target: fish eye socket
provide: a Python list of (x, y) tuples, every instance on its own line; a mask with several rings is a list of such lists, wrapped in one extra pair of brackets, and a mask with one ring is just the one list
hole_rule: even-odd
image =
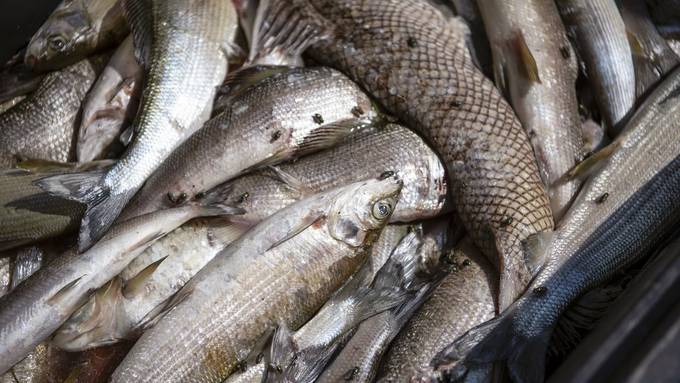
[(373, 207), (372, 212), (374, 217), (377, 219), (382, 220), (389, 216), (392, 212), (392, 208), (390, 204), (384, 201), (380, 201), (373, 205)]
[(49, 45), (51, 49), (57, 51), (61, 51), (65, 48), (66, 44), (65, 40), (61, 36), (55, 35), (57, 36), (51, 36), (49, 39)]

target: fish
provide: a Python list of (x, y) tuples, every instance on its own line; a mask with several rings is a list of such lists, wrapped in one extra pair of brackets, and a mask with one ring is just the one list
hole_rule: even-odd
[(229, 108), (211, 120), (177, 149), (149, 179), (130, 204), (123, 218), (181, 204), (251, 169), (269, 164), (275, 164), (311, 152), (330, 147), (356, 131), (364, 128), (378, 118), (378, 114), (372, 109), (371, 100), (356, 84), (337, 71), (327, 68), (294, 68), (266, 78), (259, 83), (242, 91), (231, 100)]
[(448, 0), (446, 1), (454, 10), (456, 15), (464, 20), (468, 26), (470, 31), (470, 35), (468, 39), (468, 47), (479, 69), (483, 72), (486, 77), (493, 77), (492, 55), (488, 37), (486, 33), (484, 25), (477, 2), (474, 0)]
[(398, 199), (401, 182), (395, 175), (355, 183), (307, 198), (282, 210), (254, 227), (210, 261), (175, 297), (170, 309), (156, 325), (144, 333), (112, 376), (111, 382), (181, 382), (220, 382), (233, 372), (268, 331), (279, 323), (295, 330), (306, 322), (330, 296), (366, 259), (368, 249), (388, 220)]
[(252, 224), (260, 221), (286, 206), (307, 196), (360, 180), (373, 178), (391, 172), (400, 177), (404, 183), (399, 201), (391, 218), (391, 222), (410, 222), (436, 216), (449, 210), (447, 181), (444, 167), (436, 154), (417, 135), (406, 128), (395, 124), (390, 124), (379, 130), (360, 132), (338, 146), (327, 151), (303, 157), (290, 164), (283, 164), (245, 175), (218, 187), (215, 191), (226, 190), (228, 203), (243, 208), (247, 213), (233, 218), (234, 222)]
[(12, 98), (0, 104), (0, 114), (1, 114), (7, 111), (19, 103), (27, 97), (25, 96), (18, 96), (13, 98)]
[(219, 252), (245, 232), (247, 227), (232, 224), (225, 219), (210, 219), (194, 220), (173, 231), (150, 246), (138, 256), (116, 277), (96, 291), (55, 333), (51, 342), (64, 350), (75, 352), (115, 343), (125, 339), (134, 339), (143, 331), (150, 327), (158, 320), (158, 316), (175, 293)]
[(41, 343), (25, 358), (21, 362), (14, 366), (11, 370), (0, 377), (0, 383), (15, 383), (19, 382), (24, 383), (31, 383), (48, 382), (50, 375), (49, 366), (50, 368), (50, 363), (49, 359), (50, 355), (47, 343)]
[(24, 58), (25, 63), (35, 71), (44, 72), (60, 69), (75, 63), (92, 55), (112, 47), (124, 39), (129, 32), (128, 26), (119, 0), (63, 0), (33, 36), (27, 46)]
[(90, 292), (100, 287), (118, 274), (129, 262), (154, 241), (191, 219), (200, 216), (211, 216), (238, 213), (238, 210), (221, 204), (221, 201), (207, 199), (176, 209), (169, 209), (140, 217), (121, 223), (113, 228), (102, 241), (88, 251), (81, 253), (71, 249), (63, 254), (31, 276), (8, 295), (0, 298), (0, 374), (5, 372), (24, 357), (38, 344), (46, 339), (65, 322), (78, 307), (84, 303)]
[(7, 64), (0, 71), (0, 101), (4, 104), (11, 100), (22, 99), (37, 89), (42, 81), (44, 74), (39, 74), (35, 73), (20, 61)]
[(529, 244), (533, 251), (545, 254), (546, 262), (522, 297), (495, 319), (480, 325), (442, 350), (432, 362), (438, 373), (453, 380), (466, 378), (495, 361), (506, 364), (514, 382), (543, 382), (546, 349), (556, 322), (567, 306), (585, 292), (605, 281), (649, 252), (674, 226), (680, 219), (680, 211), (676, 202), (680, 185), (680, 141), (672, 139), (680, 126), (680, 67), (671, 72), (648, 97), (633, 116), (624, 130), (612, 143), (576, 167), (571, 175), (588, 177), (572, 207), (552, 235), (534, 238)]
[(631, 48), (635, 70), (636, 86), (636, 98), (640, 98), (669, 72), (680, 63), (680, 59), (661, 36), (652, 22), (647, 7), (644, 2), (633, 0), (622, 0), (620, 7), (621, 15), (625, 23), (628, 38)]
[(12, 272), (11, 257), (9, 256), (0, 256), (0, 297), (1, 297), (8, 293), (10, 289), (11, 283)]
[(575, 85), (578, 72), (577, 59), (564, 29), (556, 6), (550, 1), (524, 1), (480, 0), (478, 3), (491, 44), (493, 55), (495, 81), (497, 86), (508, 95), (511, 103), (530, 139), (542, 177), (547, 189), (555, 222), (559, 221), (571, 202), (579, 187), (576, 181), (556, 185), (556, 181), (583, 159), (584, 146)]
[(74, 158), (74, 136), (81, 103), (103, 67), (104, 56), (98, 56), (92, 59), (83, 60), (64, 69), (47, 74), (42, 80), (38, 88), (23, 100), (6, 112), (0, 115), (0, 169), (14, 168), (20, 159), (36, 159), (66, 162)]
[(214, 0), (168, 1), (123, 0), (123, 9), (132, 30), (136, 56), (145, 69), (145, 85), (139, 110), (132, 125), (134, 134), (130, 145), (117, 163), (106, 174), (82, 173), (79, 178), (58, 176), (42, 180), (38, 185), (52, 194), (84, 203), (87, 207), (79, 231), (79, 251), (85, 251), (104, 235), (128, 202), (149, 177), (176, 148), (202, 126), (209, 117), (217, 87), (225, 77), (227, 69), (227, 57), (231, 51), (237, 26), (236, 13), (231, 1)]
[(251, 49), (266, 53), (268, 41), (275, 41), (282, 28), (306, 28), (319, 31), (320, 40), (309, 47), (305, 54), (320, 64), (336, 68), (354, 80), (372, 95), (390, 113), (422, 135), (446, 165), (453, 206), (467, 230), (484, 253), (500, 263), (502, 306), (507, 306), (521, 294), (531, 278), (531, 261), (525, 258), (522, 242), (532, 234), (552, 230), (553, 220), (547, 196), (528, 137), (510, 106), (491, 82), (475, 67), (467, 49), (462, 27), (457, 27), (430, 5), (420, 0), (268, 0), (260, 2), (263, 22), (259, 24), (264, 33)]
[(135, 59), (132, 37), (128, 36), (121, 44), (111, 58), (87, 96), (83, 104), (82, 114), (76, 147), (76, 154), (78, 162), (88, 162), (99, 159), (108, 158), (113, 146), (117, 144), (117, 140), (122, 132), (130, 123), (137, 109), (141, 89), (143, 72), (141, 67)]
[(580, 58), (582, 59), (600, 111), (609, 133), (613, 137), (617, 135), (625, 124), (625, 119), (633, 107), (635, 101), (636, 87), (635, 73), (631, 49), (627, 37), (625, 24), (614, 0), (558, 0), (556, 3), (568, 32), (572, 35)]

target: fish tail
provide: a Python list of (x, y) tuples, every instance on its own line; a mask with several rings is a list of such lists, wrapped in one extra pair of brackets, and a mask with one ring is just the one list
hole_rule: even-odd
[(231, 195), (233, 190), (233, 185), (229, 183), (225, 183), (214, 188), (203, 196), (194, 200), (190, 203), (196, 208), (196, 216), (199, 217), (219, 216), (228, 215), (240, 215), (246, 212), (244, 209), (233, 205), (227, 202)]

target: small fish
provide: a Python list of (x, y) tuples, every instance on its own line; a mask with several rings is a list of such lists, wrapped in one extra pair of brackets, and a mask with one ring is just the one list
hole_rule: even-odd
[(42, 71), (57, 70), (81, 60), (98, 52), (114, 46), (124, 39), (129, 30), (119, 0), (64, 0), (55, 10), (31, 39), (25, 53), (25, 62), (36, 71)]

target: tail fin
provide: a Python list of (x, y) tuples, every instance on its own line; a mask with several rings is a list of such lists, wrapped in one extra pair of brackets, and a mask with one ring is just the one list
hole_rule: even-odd
[(89, 172), (64, 174), (47, 177), (36, 181), (37, 185), (47, 192), (53, 195), (86, 204), (86, 210), (82, 220), (79, 234), (78, 247), (79, 253), (87, 250), (99, 239), (105, 234), (125, 205), (136, 191), (132, 190), (117, 194), (112, 194), (110, 188), (102, 183), (101, 180), (105, 173), (105, 169)]
[(212, 189), (207, 193), (201, 197), (196, 199), (190, 203), (196, 207), (196, 217), (222, 216), (225, 215), (240, 215), (245, 214), (246, 211), (242, 208), (230, 205), (227, 201), (231, 195), (233, 189), (231, 183), (224, 183)]
[(404, 236), (397, 246), (393, 250), (391, 255), (381, 269), (377, 273), (373, 283), (375, 289), (390, 287), (405, 288), (410, 285), (414, 278), (418, 267), (418, 251), (422, 244), (422, 233), (419, 231), (413, 231)]

